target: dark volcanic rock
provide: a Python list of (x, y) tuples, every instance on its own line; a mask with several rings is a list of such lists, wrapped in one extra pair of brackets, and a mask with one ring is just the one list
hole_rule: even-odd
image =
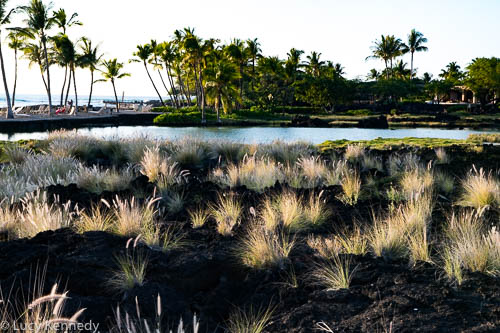
[(363, 128), (377, 128), (384, 129), (389, 127), (387, 119), (387, 117), (383, 115), (381, 115), (377, 117), (371, 117), (366, 119), (362, 119), (358, 121), (358, 127)]

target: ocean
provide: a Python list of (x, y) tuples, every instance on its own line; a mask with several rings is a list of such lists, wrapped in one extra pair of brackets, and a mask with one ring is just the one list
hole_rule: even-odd
[[(15, 106), (37, 105), (44, 104), (48, 104), (48, 99), (47, 95), (22, 94), (16, 95)], [(91, 104), (95, 107), (103, 106), (103, 100), (115, 100), (114, 96), (92, 96)], [(158, 100), (158, 97), (146, 96), (125, 96), (124, 99), (125, 102), (140, 101)], [(86, 105), (88, 102), (88, 95), (79, 95), (78, 102), (79, 105)], [(0, 107), (6, 107), (7, 105), (5, 95), (0, 95)], [(58, 105), (60, 101), (60, 95), (58, 96), (53, 96), (52, 101), (53, 105)], [(75, 100), (74, 95), (69, 95), (68, 100)], [(121, 101), (121, 96), (119, 96), (119, 101)]]

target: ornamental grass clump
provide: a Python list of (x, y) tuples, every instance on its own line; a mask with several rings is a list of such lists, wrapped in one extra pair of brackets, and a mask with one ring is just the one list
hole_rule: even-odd
[(136, 286), (142, 286), (145, 281), (147, 267), (149, 263), (149, 258), (142, 248), (138, 246), (139, 235), (134, 239), (129, 239), (126, 245), (125, 252), (115, 256), (115, 260), (117, 265), (117, 269), (113, 271), (113, 275), (108, 282), (109, 287), (122, 292), (132, 289)]
[(361, 229), (361, 228), (356, 226), (352, 231), (347, 232), (343, 232), (333, 238), (340, 248), (339, 252), (347, 254), (360, 255), (365, 255), (368, 251), (369, 247), (368, 244), (368, 240), (366, 236)]
[(405, 258), (408, 254), (408, 250), (406, 242), (406, 229), (401, 224), (401, 219), (395, 218), (389, 216), (385, 218), (374, 217), (374, 222), (368, 234), (368, 238), (371, 249), (376, 256), (383, 257), (390, 260), (394, 259)]
[(491, 172), (487, 173), (480, 167), (479, 172), (474, 166), (473, 168), (462, 182), (463, 191), (460, 203), (464, 206), (473, 207), (477, 209), (481, 209), (485, 207), (489, 207), (497, 204), (500, 198), (500, 186), (497, 179), (494, 178)]
[(495, 227), (490, 227), (484, 217), (483, 210), (475, 211), (463, 211), (456, 214), (452, 214), (449, 220), (445, 232), (446, 238), (443, 251), (443, 255), (446, 271), (449, 277), (457, 279), (456, 274), (462, 269), (480, 272), (494, 276), (500, 276), (500, 234)]
[(112, 192), (121, 191), (127, 189), (134, 178), (134, 171), (129, 167), (120, 170), (112, 169), (103, 169), (96, 165), (89, 168), (82, 165), (76, 173), (74, 178), (78, 187), (93, 193), (98, 194), (102, 193), (104, 191), (108, 191)]
[(343, 203), (347, 204), (352, 206), (356, 204), (359, 198), (361, 191), (361, 179), (357, 170), (350, 172), (344, 173), (343, 177), (341, 181), (341, 184), (343, 191), (339, 198)]
[(150, 182), (155, 182), (159, 179), (160, 175), (166, 175), (170, 164), (172, 164), (169, 160), (160, 150), (158, 146), (152, 148), (146, 147), (139, 165), (140, 171), (143, 175), (147, 176)]
[(240, 309), (237, 309), (230, 313), (226, 326), (227, 326), (227, 332), (236, 333), (263, 333), (265, 329), (269, 324), (273, 313), (273, 308), (267, 306), (267, 308), (258, 310), (256, 311), (252, 308), (245, 311)]
[(210, 206), (211, 216), (215, 219), (217, 226), (217, 231), (222, 235), (227, 236), (231, 235), (234, 227), (240, 222), (242, 213), (242, 206), (240, 201), (233, 196), (225, 196), (219, 193), (217, 204)]
[(280, 232), (268, 231), (264, 229), (259, 225), (255, 225), (250, 227), (246, 236), (241, 240), (239, 245), (237, 248), (237, 255), (243, 264), (256, 269), (260, 269), (268, 267), (279, 267), (283, 268), (295, 243), (294, 239), (284, 232)]
[(3, 154), (6, 160), (11, 163), (16, 164), (20, 164), (24, 162), (27, 157), (34, 154), (34, 153), (31, 149), (27, 149), (23, 147), (17, 146), (19, 145), (15, 145), (13, 146), (9, 146), (5, 148), (4, 149)]
[(363, 145), (357, 144), (350, 144), (352, 145), (347, 145), (344, 155), (344, 159), (349, 162), (352, 163), (359, 163), (365, 155), (365, 148)]
[(124, 236), (136, 236), (143, 233), (143, 237), (147, 239), (147, 235), (151, 234), (156, 232), (155, 221), (158, 211), (155, 207), (159, 198), (152, 198), (146, 201), (144, 204), (140, 204), (138, 200), (134, 197), (130, 199), (121, 199), (117, 195), (113, 201), (113, 205), (115, 220), (114, 231), (118, 234)]
[(28, 155), (22, 164), (16, 165), (14, 169), (17, 175), (22, 176), (30, 180), (30, 182), (40, 187), (44, 187), (57, 184), (66, 185), (75, 182), (75, 175), (82, 165), (77, 160), (71, 157), (57, 157), (46, 154), (38, 154), (34, 155)]
[(208, 209), (199, 207), (198, 208), (191, 210), (188, 211), (189, 218), (192, 226), (195, 229), (203, 227), (209, 218), (210, 217), (210, 213)]
[(79, 215), (75, 222), (75, 229), (80, 233), (91, 231), (110, 231), (114, 226), (115, 218), (112, 212), (109, 207), (104, 204), (93, 204), (89, 211), (83, 210), (79, 212)]
[(325, 185), (329, 186), (336, 185), (340, 185), (345, 174), (349, 172), (349, 169), (345, 160), (338, 160), (332, 162), (331, 166), (328, 167), (326, 172), (325, 175)]
[(327, 259), (323, 259), (315, 264), (316, 268), (313, 272), (313, 276), (317, 283), (330, 290), (348, 289), (351, 283), (356, 267), (353, 270), (350, 258), (345, 256), (335, 255)]
[(312, 156), (308, 157), (300, 157), (297, 163), (301, 174), (304, 179), (304, 184), (306, 188), (314, 188), (322, 185), (327, 172), (327, 168), (325, 163), (320, 156)]
[(308, 227), (313, 228), (318, 227), (326, 223), (331, 216), (331, 210), (326, 206), (325, 201), (322, 197), (323, 191), (318, 194), (311, 193), (308, 200), (306, 200), (303, 206), (303, 214), (304, 224)]
[(437, 148), (433, 151), (435, 151), (436, 159), (437, 164), (446, 164), (450, 163), (450, 158), (447, 153), (445, 149), (442, 147), (438, 148)]
[(217, 168), (212, 172), (211, 177), (212, 180), (222, 185), (232, 188), (243, 185), (249, 189), (254, 191), (261, 192), (266, 188), (273, 186), (277, 182), (283, 182), (284, 176), (281, 165), (276, 163), (268, 158), (257, 158), (255, 155), (251, 156), (245, 155), (243, 159), (238, 165), (234, 164), (230, 164), (225, 171), (221, 168)]
[[(33, 291), (33, 300), (29, 303), (25, 305), (21, 305), (13, 299), (0, 299), (0, 318), (3, 324), (2, 328), (2, 332), (9, 332), (11, 333), (20, 331), (29, 332), (61, 332), (63, 327), (70, 328), (76, 328), (79, 323), (78, 319), (86, 309), (78, 309), (70, 316), (63, 316), (67, 311), (65, 308), (66, 302), (70, 297), (67, 296), (68, 292), (58, 292), (58, 284), (54, 284), (49, 294), (44, 295), (40, 292), (43, 290), (43, 282), (35, 282), (34, 286), (30, 287)], [(13, 314), (21, 312), (18, 317)], [(55, 328), (62, 328), (60, 330)]]
[(162, 321), (164, 317), (160, 295), (158, 293), (156, 300), (154, 319), (150, 319), (154, 316), (147, 316), (150, 318), (144, 318), (142, 315), (137, 296), (135, 299), (135, 315), (132, 315), (126, 312), (123, 313), (119, 304), (114, 312), (114, 320), (110, 332), (117, 333), (170, 333), (174, 332), (179, 333), (198, 333), (200, 325), (196, 315), (193, 315), (192, 325), (190, 329), (186, 328), (182, 318), (180, 319), (176, 329), (164, 327)]
[(400, 180), (400, 185), (402, 193), (405, 197), (408, 200), (415, 197), (420, 195), (425, 192), (431, 190), (434, 184), (434, 177), (429, 164), (428, 169), (419, 168), (408, 170), (404, 173)]
[(40, 190), (30, 193), (21, 199), (21, 209), (19, 212), (18, 221), (15, 228), (17, 236), (21, 238), (26, 237), (33, 237), (42, 231), (55, 230), (71, 226), (78, 212), (72, 209), (71, 202), (61, 203), (56, 195), (53, 203), (49, 203), (48, 197), (46, 192)]

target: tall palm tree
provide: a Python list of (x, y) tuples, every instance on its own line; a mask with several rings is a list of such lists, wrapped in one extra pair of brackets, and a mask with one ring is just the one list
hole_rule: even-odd
[(367, 76), (368, 81), (369, 80), (373, 80), (377, 81), (379, 78), (381, 74), (380, 73), (377, 69), (373, 68), (373, 70), (372, 68)]
[(202, 123), (206, 123), (205, 116), (205, 94), (203, 84), (203, 78), (202, 71), (205, 64), (205, 46), (208, 44), (202, 44), (202, 40), (198, 37), (191, 33), (192, 32), (186, 31), (186, 36), (183, 41), (183, 48), (185, 51), (185, 64), (191, 67), (193, 71), (195, 82), (195, 87), (197, 95), (197, 102), (198, 106), (201, 110), (202, 116)]
[(399, 60), (394, 68), (394, 76), (399, 79), (403, 79), (408, 78), (409, 73), (410, 75), (410, 70), (407, 69), (407, 63), (403, 62), (403, 60)]
[(66, 11), (62, 8), (57, 11), (54, 12), (54, 23), (61, 29), (62, 29), (63, 34), (66, 34), (67, 28), (71, 27), (72, 26), (77, 25), (81, 26), (82, 24), (83, 23), (77, 20), (78, 14), (74, 13), (70, 16), (69, 20)]
[[(76, 80), (76, 68), (80, 65), (79, 61), (80, 57), (77, 53), (77, 48), (75, 44), (65, 34), (61, 34), (52, 38), (57, 52), (57, 55), (61, 64), (65, 64), (69, 68), (70, 72), (70, 81), (73, 77), (73, 82), (75, 98), (75, 114), (78, 110), (78, 98)], [(71, 81), (68, 85), (68, 91), (70, 86)]]
[(22, 49), (24, 45), (25, 39), (22, 35), (17, 32), (13, 31), (9, 33), (8, 38), (9, 42), (8, 45), (13, 51), (14, 49), (14, 58), (15, 62), (14, 69), (14, 82), (12, 96), (12, 108), (14, 108), (15, 104), (15, 100), (16, 90), (18, 78), (18, 51)]
[(243, 73), (244, 67), (247, 62), (247, 55), (245, 52), (244, 43), (239, 39), (233, 39), (232, 43), (225, 48), (225, 51), (229, 57), (238, 67), (240, 75), (239, 82), (239, 90), (240, 100), (243, 96)]
[(118, 62), (116, 58), (108, 60), (103, 60), (102, 63), (103, 69), (98, 69), (102, 73), (103, 79), (98, 81), (109, 81), (112, 83), (116, 104), (118, 114), (119, 112), (119, 104), (115, 84), (116, 80), (126, 77), (131, 75), (128, 73), (123, 73), (122, 71), (123, 67), (123, 63)]
[(94, 77), (94, 73), (97, 69), (97, 67), (100, 62), (103, 55), (99, 51), (99, 46), (97, 45), (94, 47), (91, 40), (85, 37), (81, 39), (82, 42), (80, 48), (82, 53), (79, 60), (80, 64), (83, 68), (88, 68), (91, 74), (90, 90), (87, 108), (91, 107), (90, 106), (93, 90), (93, 86), (95, 82)]
[(178, 108), (180, 107), (180, 103), (179, 103), (177, 91), (174, 82), (172, 72), (172, 68), (177, 56), (175, 47), (172, 42), (163, 42), (158, 45), (157, 50), (158, 55), (164, 65), (165, 69), (167, 73), (167, 78), (169, 82), (172, 92), (174, 99), (175, 107)]
[(0, 0), (0, 60), (3, 80), (6, 98), (7, 106), (7, 118), (11, 119), (14, 118), (7, 81), (6, 76), (4, 62), (3, 55), (1, 47), (1, 29), (3, 25), (10, 23), (10, 17), (14, 11), (12, 8), (9, 12), (6, 7), (8, 0)]
[(257, 38), (253, 39), (248, 39), (246, 42), (246, 46), (247, 44), (245, 51), (247, 52), (248, 58), (250, 58), (252, 66), (252, 88), (253, 90), (253, 86), (255, 77), (255, 73), (256, 59), (260, 56), (262, 51), (260, 47), (261, 45)]
[(384, 61), (386, 74), (386, 79), (389, 79), (389, 64), (390, 66), (390, 71), (392, 76), (393, 60), (398, 56), (402, 55), (402, 43), (401, 39), (397, 38), (393, 35), (386, 36), (382, 35), (380, 40), (375, 40), (372, 49), (372, 55), (366, 58), (367, 59), (373, 58), (380, 59)]
[[(62, 34), (65, 35), (68, 28), (74, 25), (82, 26), (82, 23), (76, 19), (78, 15), (76, 12), (72, 14), (68, 20), (67, 12), (62, 8), (55, 12), (53, 17), (55, 25), (62, 30)], [(63, 85), (61, 91), (60, 105), (62, 106), (64, 93), (65, 88), (68, 77), (68, 64), (61, 64), (65, 69)], [(71, 83), (71, 72), (69, 75), (68, 91), (69, 93), (69, 86)], [(67, 96), (66, 99), (67, 102)]]
[(325, 62), (320, 60), (321, 55), (322, 54), (315, 51), (314, 50), (311, 54), (306, 57), (307, 59), (307, 68), (310, 74), (311, 74), (316, 77), (320, 77), (320, 70), (322, 66), (324, 66)]
[(147, 64), (154, 51), (152, 46), (149, 44), (145, 44), (143, 45), (137, 45), (137, 51), (133, 53), (133, 54), (136, 58), (130, 60), (130, 62), (142, 62), (149, 78), (159, 98), (162, 105), (165, 106), (165, 104), (150, 74)]
[[(39, 67), (42, 78), (46, 92), (48, 89), (47, 84), (44, 73), (45, 71), (45, 62), (43, 52), (43, 48), (40, 44), (32, 43), (27, 43), (22, 47), (23, 54), (22, 58), (29, 60), (29, 69), (36, 63)], [(50, 56), (51, 61), (54, 61), (52, 56)]]
[(215, 108), (217, 115), (217, 121), (220, 122), (220, 105), (222, 104), (225, 113), (228, 113), (233, 101), (239, 101), (240, 97), (239, 98), (238, 90), (235, 84), (240, 78), (239, 68), (231, 62), (225, 59), (217, 60), (209, 67), (205, 70), (206, 86), (206, 91), (208, 99), (214, 103)]
[(301, 57), (304, 52), (303, 50), (300, 50), (293, 48), (287, 53), (288, 58), (285, 63), (285, 68), (287, 76), (290, 78), (292, 83), (294, 82), (297, 76), (297, 73), (301, 65)]
[(464, 76), (460, 66), (455, 62), (451, 62), (447, 65), (446, 65), (445, 69), (442, 69), (440, 74), (438, 75), (446, 80), (457, 81), (461, 80)]
[(156, 69), (163, 85), (169, 96), (170, 100), (171, 103), (175, 103), (170, 88), (169, 90), (166, 84), (161, 73), (161, 71), (163, 68), (163, 64), (161, 60), (161, 55), (163, 51), (162, 46), (163, 48), (162, 44), (158, 44), (157, 41), (152, 39), (150, 43), (152, 49), (152, 53), (149, 60), (149, 63), (152, 64), (154, 69)]
[(47, 32), (55, 23), (54, 17), (50, 16), (51, 4), (45, 5), (42, 0), (31, 0), (30, 5), (18, 7), (28, 16), (24, 21), (27, 27), (22, 28), (13, 28), (30, 38), (38, 37), (41, 43), (43, 50), (43, 54), (45, 62), (45, 67), (47, 78), (47, 85), (46, 85), (49, 103), (49, 115), (53, 115), (51, 91), (50, 74), (50, 65), (47, 47), (47, 43), (48, 39)]
[(424, 52), (428, 51), (428, 48), (422, 44), (427, 43), (427, 40), (422, 33), (412, 29), (408, 36), (408, 40), (407, 44), (403, 44), (402, 49), (402, 53), (411, 53), (411, 59), (410, 78), (414, 77), (414, 60), (413, 62), (415, 52)]

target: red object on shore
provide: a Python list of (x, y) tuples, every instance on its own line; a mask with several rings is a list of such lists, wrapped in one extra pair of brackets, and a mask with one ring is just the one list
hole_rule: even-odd
[(57, 114), (64, 113), (66, 112), (66, 108), (64, 107), (62, 108), (58, 108), (55, 113)]

